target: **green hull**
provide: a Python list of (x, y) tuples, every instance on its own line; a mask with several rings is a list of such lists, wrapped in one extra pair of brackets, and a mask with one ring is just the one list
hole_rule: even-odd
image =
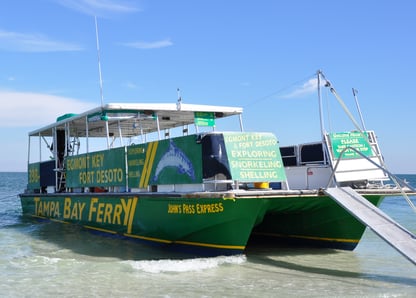
[(267, 207), (263, 200), (249, 198), (245, 199), (230, 199), (219, 197), (205, 197), (191, 198), (172, 195), (149, 195), (127, 194), (79, 194), (21, 195), (23, 214), (45, 219), (61, 222), (78, 224), (88, 229), (161, 244), (171, 244), (183, 246), (198, 250), (206, 250), (213, 254), (234, 254), (243, 252), (255, 223), (261, 221)]
[[(359, 242), (366, 227), (330, 198), (326, 196), (275, 196), (224, 198), (213, 195), (208, 197), (197, 195), (186, 197), (178, 195), (146, 194), (86, 194), (77, 194), (21, 195), (23, 214), (60, 222), (77, 224), (89, 229), (130, 238), (167, 245), (179, 245), (198, 252), (205, 251), (212, 255), (243, 253), (249, 239), (253, 242), (266, 239), (271, 243), (276, 240), (289, 240), (298, 244), (317, 245), (323, 247), (353, 250)], [(380, 195), (365, 196), (370, 202), (377, 206), (384, 197)]]
[[(313, 196), (309, 197), (291, 197), (274, 199), (268, 200), (268, 212), (261, 224), (254, 228), (251, 241), (266, 240), (270, 242), (281, 241), (299, 244), (341, 249), (352, 250), (357, 246), (366, 228), (364, 225), (343, 208), (337, 204), (334, 200), (326, 196)], [(377, 207), (385, 196), (379, 195), (366, 196), (367, 199)]]

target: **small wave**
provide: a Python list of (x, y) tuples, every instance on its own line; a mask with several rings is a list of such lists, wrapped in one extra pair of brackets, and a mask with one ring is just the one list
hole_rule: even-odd
[(155, 260), (133, 261), (124, 261), (128, 264), (135, 270), (141, 271), (149, 273), (174, 272), (186, 272), (199, 271), (218, 267), (222, 265), (233, 264), (241, 264), (246, 262), (246, 255), (238, 255), (234, 256), (222, 256), (210, 258), (198, 258), (190, 259), (174, 260), (170, 259), (164, 260)]

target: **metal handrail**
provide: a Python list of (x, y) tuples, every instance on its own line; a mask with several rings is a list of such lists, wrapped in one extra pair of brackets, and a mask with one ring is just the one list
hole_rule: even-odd
[[(327, 185), (326, 188), (329, 188), (330, 185), (335, 176), (335, 173), (338, 166), (345, 152), (349, 149), (353, 150), (354, 151), (362, 157), (378, 168), (385, 172), (398, 188), (400, 189), (401, 193), (415, 213), (416, 213), (416, 207), (405, 192), (402, 186), (402, 185), (406, 187), (412, 191), (412, 192), (416, 193), (416, 189), (411, 186), (404, 180), (399, 178), (384, 167), (378, 164), (372, 160), (367, 156), (366, 156), (355, 148), (351, 147), (347, 147), (342, 150), (338, 159), (333, 169)], [(336, 183), (333, 184), (337, 185)]]

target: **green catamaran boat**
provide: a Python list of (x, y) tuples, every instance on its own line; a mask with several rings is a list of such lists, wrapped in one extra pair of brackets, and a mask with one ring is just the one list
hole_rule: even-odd
[[(373, 204), (378, 205), (384, 196), (398, 194), (400, 190), (386, 186), (382, 183), (389, 178), (377, 165), (382, 166), (382, 157), (373, 131), (354, 131), (339, 133), (323, 133), (323, 139), (315, 143), (281, 147), (276, 137), (271, 133), (243, 131), (242, 108), (232, 107), (184, 104), (180, 99), (175, 104), (125, 103), (105, 104), (81, 114), (67, 114), (58, 118), (56, 122), (29, 133), (28, 182), (26, 191), (20, 195), (23, 213), (36, 218), (47, 219), (57, 222), (78, 224), (88, 229), (145, 241), (206, 251), (213, 255), (242, 253), (250, 238), (254, 241), (259, 237), (295, 239), (328, 247), (352, 249), (357, 245), (365, 229), (364, 225), (322, 191), (326, 186), (349, 185)], [(236, 118), (237, 131), (219, 131), (217, 125), (229, 118)]]
[[(86, 228), (164, 244), (173, 244), (212, 249), (217, 254), (242, 253), (254, 226), (261, 222), (267, 210), (267, 202), (261, 199), (262, 192), (240, 190), (249, 183), (261, 183), (286, 180), (277, 140), (271, 133), (227, 132), (218, 132), (214, 129), (219, 119), (236, 115), (240, 125), (242, 108), (178, 104), (107, 104), (79, 115), (69, 114), (58, 118), (57, 122), (30, 133), (29, 180), (27, 191), (21, 195), (23, 213), (56, 221), (80, 224)], [(93, 151), (100, 145), (104, 146), (104, 150)], [(181, 136), (171, 137), (172, 133)]]

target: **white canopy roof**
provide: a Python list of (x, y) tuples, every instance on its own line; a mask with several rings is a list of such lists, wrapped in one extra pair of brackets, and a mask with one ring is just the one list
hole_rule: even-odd
[(158, 131), (178, 127), (195, 123), (195, 112), (210, 113), (215, 119), (242, 114), (243, 109), (239, 107), (200, 105), (177, 103), (161, 103), (157, 104), (149, 103), (112, 103), (92, 109), (81, 114), (66, 114), (58, 118), (56, 122), (42, 128), (36, 130), (29, 133), (30, 136), (53, 136), (53, 128), (64, 130), (66, 128), (70, 130), (71, 135), (75, 135), (81, 137), (87, 135), (86, 130), (88, 126), (88, 137), (106, 137), (106, 125), (108, 122), (108, 130), (110, 134), (118, 135), (120, 128), (123, 136), (134, 136), (143, 132), (144, 134)]

